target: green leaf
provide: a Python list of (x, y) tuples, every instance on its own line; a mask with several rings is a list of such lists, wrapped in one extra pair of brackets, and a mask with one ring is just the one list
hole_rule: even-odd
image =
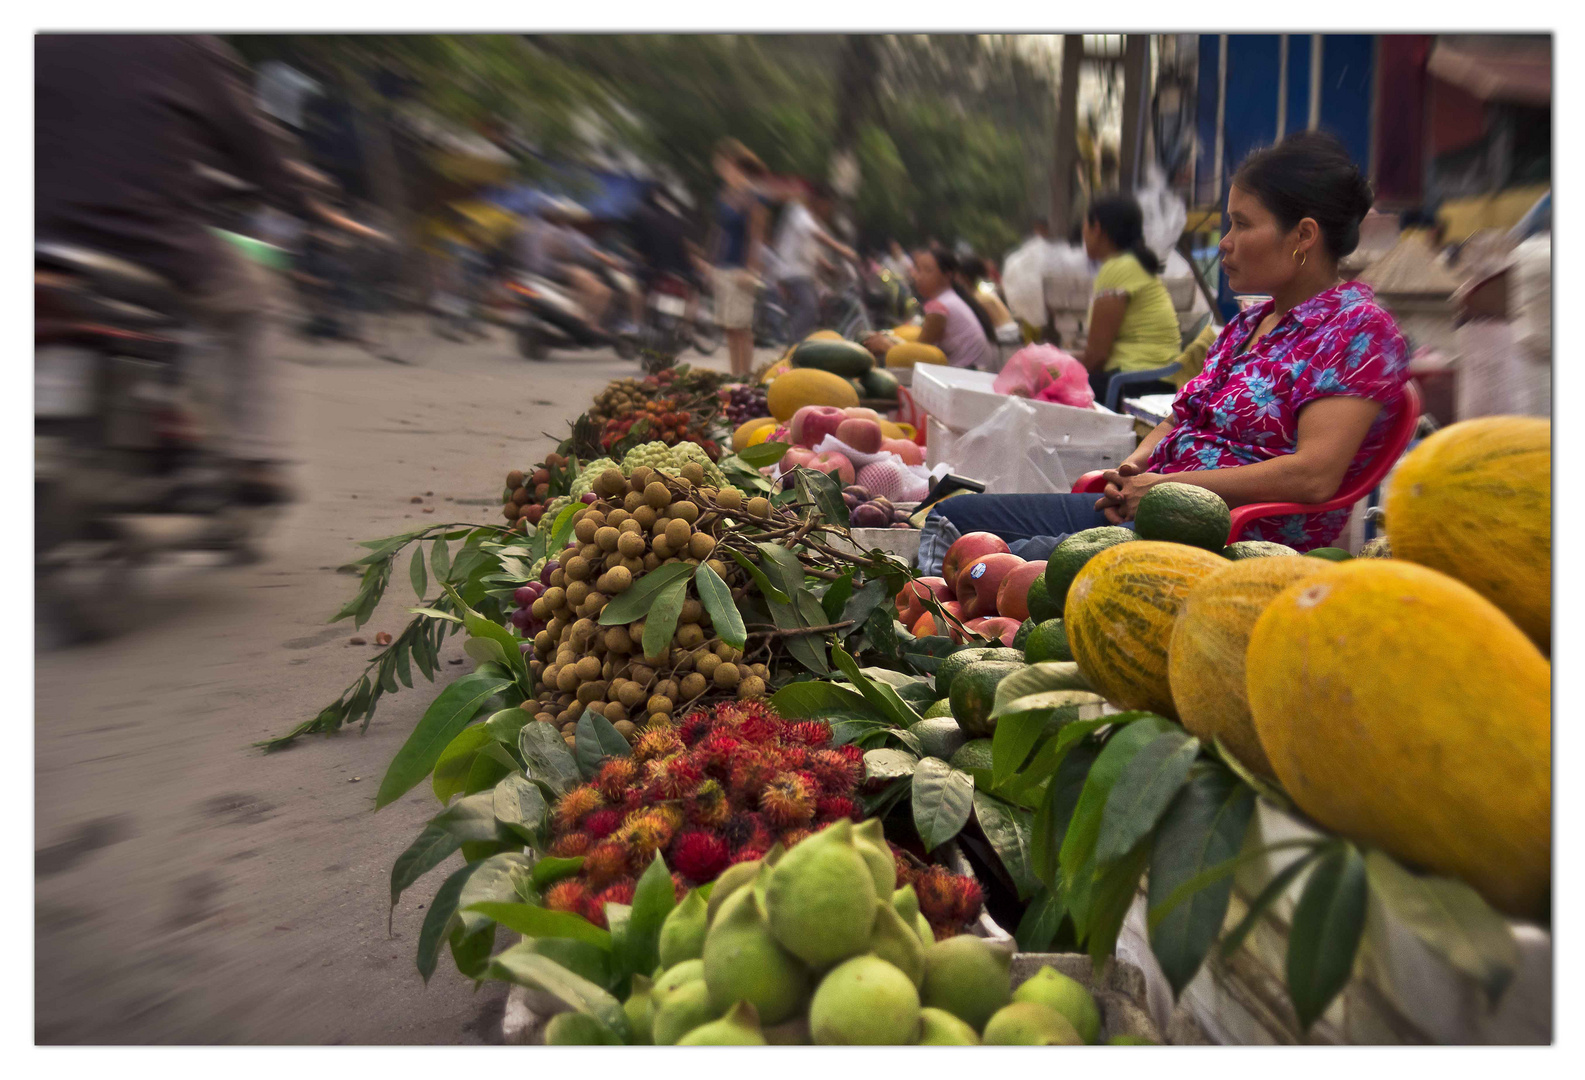
[(1254, 790), (1256, 794), (1282, 811), (1291, 814), (1297, 812), (1294, 804), (1276, 784), (1256, 774), (1241, 762), (1219, 738), (1213, 738), (1214, 748), (1221, 759), (1243, 782)]
[(624, 756), (631, 756), (631, 748), (625, 739), (604, 716), (590, 708), (585, 710), (575, 729), (575, 746), (574, 755), (580, 772), (585, 780), (593, 779), (607, 757)]
[(530, 778), (544, 782), (558, 798), (583, 782), (573, 752), (567, 746), (558, 729), (552, 724), (535, 721), (524, 726), (519, 737), (519, 751), (525, 763), (525, 772)]
[(1012, 715), (999, 719), (992, 736), (992, 765), (993, 785), (998, 788), (1009, 781), (1026, 760), (1030, 751), (1043, 736), (1060, 725), (1053, 709)]
[(419, 835), (397, 859), (392, 866), (390, 888), (392, 909), (396, 906), (403, 891), (459, 849), (462, 839), (444, 826), (431, 822), (426, 825)]
[(776, 543), (760, 542), (755, 545), (762, 558), (762, 566), (777, 589), (790, 599), (798, 591), (802, 589), (806, 575), (803, 565), (791, 551)]
[[(1233, 930), (1225, 936), (1219, 946), (1219, 954), (1225, 959), (1236, 953), (1249, 933), (1253, 930), (1263, 912), (1285, 893), (1288, 887), (1310, 864), (1333, 848), (1334, 844), (1324, 843), (1315, 846), (1274, 875), (1261, 892), (1249, 905), (1243, 917)], [(1179, 886), (1174, 895), (1183, 890), (1186, 886)]]
[[(1108, 740), (1090, 771), (1067, 831), (1060, 853), (1060, 863), (1064, 880), (1072, 889), (1082, 873), (1091, 873), (1106, 803), (1112, 788), (1129, 762), (1143, 747), (1173, 726), (1170, 721), (1157, 717), (1128, 724)], [(1082, 930), (1082, 914), (1075, 900), (1069, 899), (1076, 925)]]
[(486, 917), (526, 937), (535, 938), (560, 938), (577, 941), (606, 950), (611, 949), (611, 936), (609, 932), (570, 912), (552, 911), (536, 905), (502, 901), (481, 901), (470, 905), (466, 910)]
[(889, 748), (878, 748), (866, 752), (864, 756), (865, 779), (871, 781), (881, 781), (913, 776), (919, 757), (906, 751)]
[(579, 502), (574, 502), (562, 508), (558, 513), (551, 527), (549, 543), (547, 547), (547, 551), (560, 551), (567, 543), (572, 534), (574, 527), (573, 519), (576, 514), (583, 504)]
[[(1254, 794), (1228, 771), (1218, 768), (1197, 768), (1164, 814), (1153, 844), (1148, 883), (1149, 906), (1154, 908), (1182, 884), (1212, 867), (1236, 856), (1243, 844), (1254, 809)], [(1230, 877), (1195, 893), (1167, 917), (1148, 926), (1151, 948), (1175, 993), (1180, 993), (1194, 976), (1220, 932), (1226, 917), (1233, 884)]]
[(756, 469), (768, 467), (780, 461), (790, 447), (787, 443), (773, 442), (765, 442), (740, 450), (736, 456), (749, 466)]
[(526, 880), (531, 870), (531, 860), (521, 852), (505, 852), (490, 856), (478, 864), (476, 872), (466, 880), (458, 897), (458, 916), (465, 934), (470, 936), (479, 933), (490, 921), (478, 913), (466, 910), (476, 903), (487, 901), (503, 902), (513, 900), (517, 895), (516, 883), (520, 879)]
[(1266, 859), (1275, 852), (1297, 848), (1323, 853), (1337, 843), (1317, 837), (1306, 837), (1287, 840), (1245, 850), (1236, 857), (1214, 865), (1180, 884), (1149, 912), (1150, 925), (1154, 925), (1164, 920), (1182, 903), (1198, 892), (1231, 877), (1239, 868), (1248, 863)]
[(694, 574), (695, 589), (718, 637), (732, 647), (742, 649), (746, 643), (746, 628), (728, 587), (724, 580), (707, 563), (700, 563)]
[(869, 703), (887, 719), (900, 728), (907, 728), (921, 719), (920, 715), (900, 697), (890, 685), (870, 679), (861, 671), (851, 655), (839, 645), (833, 644), (831, 648), (831, 658)]
[(513, 707), (497, 711), (485, 721), (483, 726), (495, 741), (505, 746), (514, 747), (518, 745), (523, 728), (533, 720), (528, 711), (519, 707)]
[(492, 796), (489, 792), (479, 792), (460, 799), (431, 819), (431, 823), (446, 829), (465, 843), (495, 842), (501, 838), (495, 819)]
[(914, 824), (926, 851), (930, 851), (958, 834), (966, 823), (973, 808), (974, 784), (972, 777), (938, 758), (927, 757), (920, 760), (915, 770), (911, 787)]
[(425, 983), (433, 975), (441, 947), (448, 937), (451, 921), (457, 910), (458, 900), (467, 881), (483, 863), (467, 863), (444, 881), (431, 902), (421, 926), (417, 947), (416, 965)]
[(801, 500), (814, 503), (821, 515), (828, 522), (846, 529), (850, 523), (848, 511), (842, 496), (840, 482), (829, 474), (801, 467), (793, 469), (795, 487)]
[(1365, 864), (1360, 853), (1352, 844), (1343, 844), (1321, 858), (1309, 875), (1293, 915), (1288, 942), (1286, 966), (1289, 993), (1302, 1030), (1307, 1031), (1349, 980), (1364, 929), (1368, 894)]
[(1049, 891), (1042, 891), (1027, 907), (1014, 934), (1020, 952), (1035, 953), (1049, 951), (1057, 935), (1065, 910), (1059, 900)]
[(1371, 890), (1388, 912), (1453, 967), (1479, 982), (1493, 1006), (1511, 981), (1519, 963), (1519, 948), (1510, 925), (1467, 884), (1448, 878), (1415, 876), (1386, 854), (1372, 849), (1364, 855), (1367, 878)]
[(431, 607), (416, 607), (407, 609), (409, 613), (425, 616), (434, 619), (438, 619), (460, 624), (464, 621), (458, 615)]
[(629, 624), (647, 615), (653, 600), (661, 591), (675, 582), (685, 580), (693, 571), (693, 567), (684, 562), (675, 562), (665, 564), (643, 575), (627, 590), (607, 603), (600, 613), (598, 624), (608, 626)]
[(505, 776), (492, 790), (492, 808), (496, 821), (532, 846), (542, 847), (549, 819), (549, 808), (538, 786), (521, 774)]
[(1138, 891), (1141, 878), (1149, 862), (1150, 844), (1142, 842), (1121, 858), (1105, 866), (1085, 893), (1086, 913), (1083, 927), (1075, 914), (1075, 924), (1097, 969), (1113, 952), (1122, 925)]
[(842, 620), (842, 613), (848, 600), (853, 594), (854, 568), (849, 568), (835, 581), (831, 583), (821, 598), (822, 607), (827, 622), (834, 623)]
[(889, 724), (886, 717), (857, 692), (839, 684), (814, 680), (787, 683), (770, 698), (770, 705), (786, 719), (826, 719), (833, 722), (844, 720), (861, 720), (883, 725)]
[[(1059, 691), (1077, 694), (1093, 693), (1093, 689), (1078, 670), (1077, 663), (1053, 661), (1030, 665), (1006, 677), (997, 686), (991, 716), (996, 717), (1005, 714), (1053, 706), (1042, 704), (1021, 705), (1016, 703), (1022, 698)], [(1074, 702), (1085, 700), (1075, 697)]]
[(605, 990), (576, 975), (549, 958), (532, 951), (526, 942), (505, 950), (490, 960), (488, 973), (491, 977), (541, 990), (553, 996), (574, 1010), (593, 1017), (608, 1027), (623, 1043), (631, 1040), (631, 1030), (620, 1002)]
[(833, 621), (851, 620), (858, 625), (864, 625), (875, 611), (885, 608), (889, 619), (895, 617), (895, 607), (892, 601), (892, 595), (885, 579), (875, 579), (867, 583), (853, 594), (842, 609), (840, 620)]
[[(658, 656), (670, 646), (687, 593), (687, 580), (684, 578), (673, 582), (655, 596), (647, 615), (641, 644), (645, 656)], [(706, 569), (702, 563), (699, 569)]]
[(427, 588), (428, 580), (424, 561), (422, 545), (415, 545), (410, 565), (410, 580), (414, 591), (417, 598), (422, 601)]
[(377, 793), (376, 809), (387, 805), (407, 792), (431, 772), (444, 749), (471, 720), (491, 697), (512, 684), (512, 680), (476, 672), (461, 677), (445, 688), (427, 710), (390, 764)]
[(662, 925), (675, 906), (674, 885), (664, 859), (657, 853), (636, 886), (626, 931), (614, 956), (616, 971), (625, 974), (648, 974), (658, 965), (658, 942)]
[(405, 634), (396, 641), (393, 647), (393, 651), (396, 673), (404, 686), (410, 689), (413, 687), (410, 664), (410, 644)]
[(470, 637), (464, 644), (464, 652), (479, 665), (491, 663), (499, 664), (504, 670), (508, 665), (508, 660), (500, 645), (496, 642), (487, 638), (480, 638)]
[(437, 537), (432, 545), (430, 559), (430, 565), (436, 579), (440, 582), (446, 582), (451, 567), (448, 547), (444, 537)]
[(1177, 727), (1162, 733), (1132, 756), (1108, 794), (1096, 843), (1095, 858), (1097, 865), (1103, 865), (1121, 857), (1148, 835), (1184, 783), (1200, 749), (1200, 741)]
[(732, 548), (727, 548), (727, 552), (754, 580), (763, 598), (770, 604), (790, 605), (791, 601), (789, 596), (774, 585), (764, 571), (744, 554)]
[(1081, 741), (1062, 758), (1034, 815), (1032, 829), (1032, 869), (1054, 894), (1060, 891), (1060, 864), (1059, 855), (1083, 789), (1101, 748), (1093, 740)]
[(584, 861), (582, 857), (567, 858), (548, 856), (538, 860), (534, 865), (531, 878), (533, 886), (538, 892), (557, 882), (573, 875), (580, 871)]
[(1026, 900), (1039, 889), (1040, 884), (1031, 867), (1032, 821), (1031, 813), (994, 796), (976, 790), (973, 796), (975, 814), (979, 824), (1015, 886), (1019, 899)]
[(1070, 722), (1062, 726), (1054, 735), (1040, 744), (1033, 758), (1004, 785), (998, 785), (1008, 794), (1017, 797), (1032, 791), (1056, 772), (1071, 748), (1091, 733), (1111, 722), (1110, 716), (1091, 720)]

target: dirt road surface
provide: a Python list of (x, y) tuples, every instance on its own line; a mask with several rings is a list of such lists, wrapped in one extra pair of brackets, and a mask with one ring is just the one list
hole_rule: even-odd
[[(41, 1043), (360, 1044), (496, 1042), (503, 991), (497, 984), (477, 993), (444, 956), (427, 988), (414, 968), (414, 948), (426, 902), (447, 871), (440, 867), (407, 893), (386, 930), (390, 864), (438, 806), (426, 785), (376, 814), (372, 799), (386, 765), (436, 691), (423, 683), (384, 700), (369, 731), (311, 738), (267, 756), (248, 746), (310, 717), (360, 674), (377, 631), (398, 632), (412, 603), (405, 573), (396, 575), (386, 600), (352, 646), (352, 624), (325, 621), (355, 591), (356, 579), (334, 569), (357, 555), (356, 542), (435, 522), (499, 521), (498, 492), (506, 470), (538, 461), (603, 383), (637, 369), (609, 354), (570, 353), (534, 365), (518, 358), (503, 332), (486, 342), (451, 344), (423, 332), (408, 364), (387, 363), (357, 348), (276, 337), (291, 408), (302, 498), (277, 524), (259, 565), (206, 571), (165, 585), (138, 630), (111, 643), (42, 653), (36, 657), (36, 1040)], [(472, 667), (460, 662), (443, 664), (448, 681)], [(445, 658), (462, 660), (460, 642), (447, 641)], [(724, 348), (706, 364), (725, 370)]]

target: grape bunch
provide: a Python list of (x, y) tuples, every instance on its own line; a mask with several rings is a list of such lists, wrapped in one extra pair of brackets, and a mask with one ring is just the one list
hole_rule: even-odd
[(736, 385), (725, 388), (721, 391), (726, 419), (734, 428), (750, 420), (769, 415), (766, 390), (763, 386)]

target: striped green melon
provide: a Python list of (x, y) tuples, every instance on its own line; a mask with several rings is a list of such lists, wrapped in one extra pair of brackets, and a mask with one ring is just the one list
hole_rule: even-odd
[(1067, 594), (1064, 624), (1072, 654), (1080, 669), (1095, 690), (1119, 707), (1147, 710), (1176, 719), (1168, 673), (1168, 646), (1182, 601), (1197, 583), (1229, 563), (1219, 555), (1187, 545), (1156, 541), (1138, 540), (1105, 548), (1088, 560), (1075, 578)]
[(811, 339), (800, 344), (793, 351), (790, 358), (794, 368), (813, 368), (829, 372), (847, 379), (857, 379), (873, 368), (874, 356), (863, 346), (843, 340)]

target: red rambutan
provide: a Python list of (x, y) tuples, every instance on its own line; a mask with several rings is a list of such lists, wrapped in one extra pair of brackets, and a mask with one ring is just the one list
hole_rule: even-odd
[(626, 844), (619, 840), (608, 839), (593, 846), (584, 857), (582, 871), (590, 887), (599, 889), (627, 873), (628, 851)]
[(564, 835), (556, 839), (551, 846), (550, 854), (556, 857), (571, 858), (585, 855), (590, 849), (593, 843), (590, 833), (582, 831), (575, 831)]
[(776, 752), (784, 770), (807, 770), (810, 766), (810, 754), (807, 748), (800, 745), (783, 746)]
[(763, 789), (760, 796), (760, 807), (767, 821), (773, 825), (782, 828), (806, 824), (812, 819), (815, 809), (815, 788), (802, 776), (796, 773), (780, 773)]
[(624, 878), (609, 885), (595, 897), (596, 902), (603, 908), (607, 903), (631, 904), (634, 896), (636, 886), (634, 880)]
[(674, 871), (670, 874), (674, 888), (674, 898), (676, 902), (680, 903), (686, 895), (691, 887), (680, 873)]
[(857, 807), (853, 800), (843, 796), (824, 796), (816, 800), (816, 818), (820, 824), (826, 824), (844, 818), (854, 818), (857, 812)]
[(605, 803), (599, 791), (591, 785), (585, 784), (571, 790), (558, 801), (556, 808), (557, 825), (564, 830), (573, 830), (584, 816), (600, 808)]
[(918, 896), (921, 910), (932, 924), (955, 928), (960, 927), (978, 917), (983, 899), (979, 885), (970, 877), (953, 874), (941, 866), (931, 866), (917, 876), (913, 883)]
[(794, 827), (783, 832), (778, 839), (785, 849), (791, 849), (803, 840), (813, 835), (815, 830), (805, 827)]
[(642, 873), (652, 861), (655, 854), (669, 844), (677, 829), (677, 825), (672, 816), (653, 808), (630, 817), (614, 836), (626, 846), (627, 864), (635, 873)]
[(621, 825), (622, 817), (618, 810), (608, 808), (602, 808), (589, 815), (583, 822), (583, 830), (596, 840), (602, 840), (609, 836)]
[(637, 764), (629, 757), (614, 757), (607, 760), (601, 768), (594, 782), (600, 792), (607, 802), (617, 804), (622, 802), (627, 791), (638, 775)]
[(678, 733), (684, 744), (690, 747), (695, 745), (710, 732), (713, 725), (713, 720), (709, 713), (702, 710), (695, 710), (686, 715), (678, 726)]
[(686, 878), (698, 883), (702, 883), (713, 880), (729, 863), (730, 854), (726, 844), (720, 837), (702, 830), (690, 830), (679, 835), (670, 848), (672, 866)]
[(757, 848), (763, 851), (768, 849), (774, 841), (771, 832), (767, 827), (764, 819), (758, 813), (742, 813), (733, 816), (719, 829), (719, 833), (729, 848), (735, 851), (745, 847)]
[(858, 764), (862, 766), (864, 755), (864, 750), (860, 747), (851, 743), (835, 747), (835, 751), (850, 761)]
[(784, 742), (797, 743), (810, 748), (825, 748), (831, 737), (831, 728), (825, 721), (801, 721), (788, 726), (782, 735)]
[(576, 879), (565, 879), (550, 886), (543, 895), (543, 902), (546, 910), (581, 913), (589, 894), (584, 883)]
[(745, 716), (738, 726), (738, 730), (746, 741), (757, 743), (769, 743), (777, 740), (785, 726), (783, 722), (768, 715), (750, 714)]
[(733, 756), (729, 782), (729, 791), (734, 798), (752, 804), (755, 798), (778, 773), (778, 765), (759, 749), (745, 746), (737, 751)]
[(657, 800), (671, 800), (683, 798), (697, 786), (702, 778), (700, 770), (685, 757), (678, 756), (663, 760), (650, 762), (646, 766), (646, 794)]
[(730, 860), (731, 865), (758, 860), (764, 857), (767, 852), (768, 848), (755, 846), (746, 846), (734, 852)]
[(851, 761), (837, 750), (820, 750), (811, 755), (810, 767), (824, 793), (835, 796), (847, 796), (863, 778), (864, 771), (861, 757), (857, 762)]
[(685, 802), (685, 809), (688, 819), (697, 825), (711, 827), (724, 824), (730, 815), (730, 809), (725, 791), (716, 779), (705, 779)]
[(651, 726), (645, 730), (633, 746), (632, 756), (635, 762), (642, 763), (667, 757), (682, 752), (685, 748), (676, 731), (672, 728)]

